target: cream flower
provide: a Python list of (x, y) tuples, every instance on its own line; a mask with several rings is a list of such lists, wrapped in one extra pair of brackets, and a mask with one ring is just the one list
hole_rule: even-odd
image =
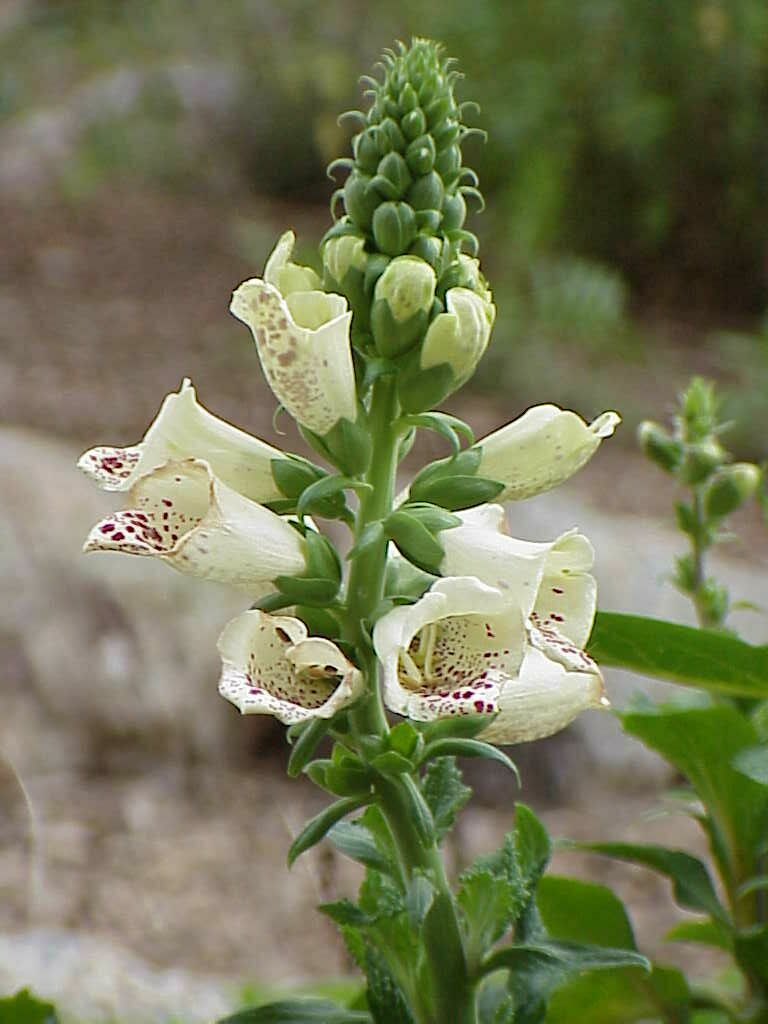
[(363, 689), (363, 675), (329, 639), (308, 636), (305, 624), (297, 618), (270, 615), (260, 611), (246, 611), (228, 623), (217, 642), (223, 665), (218, 691), (244, 714), (271, 714), (286, 724), (294, 724), (313, 717), (328, 719), (357, 698)]
[[(374, 645), (381, 663), (384, 701), (391, 711), (422, 721), (460, 715), (489, 715), (489, 725), (478, 736), (495, 743), (515, 743), (549, 736), (567, 725), (582, 711), (607, 705), (599, 669), (568, 634), (565, 619), (558, 630), (537, 611), (526, 619), (502, 591), (484, 584), (474, 577), (452, 577), (439, 580), (415, 605), (397, 607), (381, 618), (374, 628)], [(594, 614), (594, 602), (589, 603), (574, 616), (580, 622)], [(542, 610), (552, 603), (546, 594), (539, 599)]]
[(304, 543), (300, 535), (285, 520), (233, 490), (215, 477), (208, 463), (196, 458), (180, 461), (170, 461), (137, 479), (128, 494), (127, 509), (108, 516), (93, 527), (84, 546), (85, 551), (104, 550), (156, 557), (181, 572), (209, 580), (233, 584), (254, 596), (269, 592), (273, 579), (282, 575), (298, 575), (306, 571)]
[(263, 279), (249, 279), (236, 289), (230, 307), (231, 312), (252, 330), (264, 373), (276, 397), (300, 424), (322, 436), (327, 434), (342, 417), (354, 422), (357, 415), (356, 391), (349, 336), (351, 315), (345, 297), (321, 291), (319, 279), (312, 269), (297, 266), (289, 261), (294, 243), (294, 233), (288, 232), (282, 236), (267, 263)]
[(452, 388), (457, 388), (470, 377), (487, 347), (495, 317), (495, 307), (490, 301), (467, 288), (457, 287), (449, 290), (445, 298), (447, 311), (438, 315), (429, 326), (421, 349), (420, 366), (424, 370), (446, 363), (450, 366), (454, 381)]
[[(588, 539), (574, 529), (563, 534), (552, 542), (539, 543), (520, 540), (507, 535), (504, 508), (496, 504), (487, 504), (456, 513), (462, 521), (461, 525), (441, 532), (439, 538), (445, 554), (439, 568), (443, 576), (474, 576), (503, 593), (510, 604), (514, 604), (525, 618), (540, 611), (537, 604), (546, 590), (545, 582), (562, 584), (559, 604), (563, 607), (556, 614), (568, 613), (570, 630), (577, 629), (579, 642), (585, 642), (591, 627), (596, 591), (595, 580), (589, 573), (594, 560), (594, 551)], [(584, 609), (590, 609), (587, 622), (584, 617)]]
[(589, 425), (573, 412), (562, 410), (554, 405), (541, 405), (529, 409), (524, 415), (476, 443), (482, 454), (477, 472), (480, 476), (503, 482), (505, 487), (496, 500), (519, 500), (544, 492), (566, 480), (585, 464), (599, 447), (601, 440), (612, 435), (621, 418), (614, 412), (605, 412)]
[(111, 491), (128, 491), (139, 476), (171, 459), (199, 458), (208, 462), (214, 474), (223, 482), (254, 501), (268, 503), (284, 497), (275, 484), (272, 474), (272, 460), (286, 458), (282, 452), (213, 415), (198, 403), (194, 387), (189, 379), (184, 379), (178, 393), (171, 393), (166, 396), (157, 415), (138, 445), (124, 448), (96, 447), (84, 453), (77, 466), (103, 489)]

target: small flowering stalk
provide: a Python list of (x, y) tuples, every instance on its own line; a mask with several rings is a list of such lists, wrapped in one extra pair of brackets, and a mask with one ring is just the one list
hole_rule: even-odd
[(757, 494), (763, 475), (760, 467), (749, 463), (735, 463), (719, 439), (728, 426), (719, 419), (719, 404), (713, 385), (701, 378), (694, 378), (681, 396), (671, 432), (653, 421), (643, 421), (638, 429), (638, 438), (644, 453), (690, 493), (690, 502), (679, 501), (675, 507), (678, 526), (690, 540), (690, 552), (676, 559), (674, 581), (678, 589), (692, 600), (701, 628), (723, 629), (730, 610), (730, 599), (727, 589), (706, 574), (706, 554), (711, 547), (729, 536), (722, 530), (727, 517)]
[[(265, 376), (277, 398), (329, 466), (327, 470), (248, 436), (199, 407), (189, 382), (167, 399), (141, 443), (129, 449), (93, 449), (81, 458), (81, 467), (103, 487), (126, 493), (126, 508), (94, 526), (85, 548), (156, 557), (178, 570), (244, 588), (256, 602), (220, 634), (221, 694), (244, 714), (271, 714), (290, 727), (289, 775), (304, 773), (335, 799), (294, 838), (289, 863), (326, 836), (368, 870), (358, 904), (345, 900), (321, 908), (340, 924), (351, 953), (366, 975), (365, 1009), (353, 1019), (414, 1024), (466, 1024), (505, 1019), (520, 1008), (525, 977), (546, 965), (549, 986), (584, 969), (644, 963), (634, 952), (552, 944), (535, 916), (534, 889), (548, 858), (548, 837), (530, 811), (521, 807), (504, 852), (471, 868), (456, 890), (448, 882), (439, 847), (466, 795), (454, 756), (489, 757), (515, 769), (498, 745), (533, 740), (566, 727), (581, 711), (607, 705), (600, 670), (584, 651), (596, 606), (592, 546), (576, 529), (544, 544), (509, 537), (498, 500), (526, 498), (563, 482), (590, 458), (619, 421), (610, 411), (591, 423), (551, 405), (538, 406), (477, 444), (467, 424), (434, 408), (472, 375), (490, 340), (496, 310), (477, 258), (477, 238), (464, 227), (468, 200), (483, 204), (474, 173), (463, 166), (461, 144), (470, 132), (453, 92), (457, 75), (434, 42), (418, 40), (384, 56), (382, 80), (368, 78), (370, 109), (352, 114), (359, 123), (350, 158), (335, 163), (349, 173), (331, 204), (340, 215), (321, 243), (322, 275), (292, 262), (293, 233), (282, 235), (262, 274), (236, 288), (230, 309), (252, 332)], [(397, 500), (397, 466), (418, 429), (436, 431), (450, 443), (452, 455), (424, 467)], [(342, 519), (353, 533), (347, 565), (309, 517)], [(275, 1008), (275, 1019), (309, 1020), (307, 1003)], [(488, 976), (509, 982), (477, 1014)], [(334, 742), (328, 756), (315, 756), (325, 735)]]

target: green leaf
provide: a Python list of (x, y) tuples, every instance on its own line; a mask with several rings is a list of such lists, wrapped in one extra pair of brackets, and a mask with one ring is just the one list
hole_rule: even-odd
[(388, 745), (393, 750), (408, 758), (413, 755), (421, 739), (421, 735), (410, 721), (404, 720), (391, 729), (387, 738)]
[(528, 884), (536, 885), (543, 874), (551, 856), (552, 848), (551, 840), (544, 826), (529, 807), (522, 803), (516, 803), (515, 810), (514, 843), (519, 871)]
[(706, 867), (699, 859), (682, 851), (672, 850), (661, 846), (624, 843), (599, 842), (573, 844), (580, 849), (585, 849), (617, 859), (644, 865), (666, 876), (672, 881), (674, 897), (680, 907), (708, 914), (726, 928), (730, 926), (728, 915), (718, 898)]
[(453, 511), (465, 509), (494, 500), (504, 489), (504, 483), (489, 478), (463, 475), (456, 475), (436, 479), (412, 488), (409, 492), (410, 498), (415, 501), (429, 502)]
[(706, 822), (714, 854), (725, 879), (736, 881), (747, 873), (754, 873), (754, 860), (768, 828), (768, 788), (746, 777), (732, 766), (733, 759), (741, 750), (759, 745), (756, 730), (746, 717), (730, 706), (712, 704), (707, 698), (698, 695), (685, 701), (655, 706), (649, 705), (626, 712), (620, 716), (626, 731), (636, 736), (678, 768), (689, 780), (707, 810)]
[(333, 803), (307, 822), (302, 830), (290, 846), (287, 859), (289, 868), (301, 854), (305, 852), (324, 838), (331, 827), (348, 814), (364, 805), (365, 801), (358, 798), (344, 798)]
[(509, 988), (515, 1000), (516, 1009), (515, 1024), (537, 1024), (544, 1019), (547, 1003), (551, 994), (574, 978), (586, 972), (638, 966), (650, 971), (649, 962), (635, 951), (584, 945), (576, 943), (550, 941), (534, 944), (522, 944), (506, 947), (496, 951), (485, 961), (485, 971), (507, 968), (510, 972)]
[(291, 455), (271, 460), (270, 464), (273, 478), (280, 491), (293, 503), (307, 487), (326, 476), (325, 471), (299, 456)]
[(387, 536), (393, 541), (403, 556), (419, 568), (427, 572), (437, 572), (445, 556), (443, 548), (427, 527), (416, 518), (406, 512), (398, 510), (389, 515), (384, 525)]
[(555, 875), (545, 875), (539, 882), (536, 896), (537, 904), (541, 918), (549, 934), (556, 938), (632, 950), (636, 948), (633, 932), (624, 905), (611, 889), (603, 885)]
[(317, 909), (339, 925), (343, 927), (363, 927), (369, 923), (369, 917), (358, 906), (348, 899), (344, 899), (333, 902), (319, 904)]
[(416, 727), (421, 729), (426, 741), (429, 742), (447, 737), (464, 738), (473, 738), (488, 726), (488, 715), (458, 715), (450, 717), (441, 718), (425, 723), (415, 722)]
[(423, 777), (422, 790), (424, 798), (432, 814), (437, 835), (441, 839), (452, 827), (456, 814), (464, 805), (472, 794), (472, 790), (463, 784), (461, 774), (453, 757), (442, 757), (430, 762)]
[[(328, 512), (333, 510), (336, 503), (332, 503), (328, 500), (343, 495), (344, 489), (352, 489), (356, 491), (371, 490), (371, 486), (360, 481), (343, 475), (331, 475), (318, 480), (303, 490), (297, 504), (297, 515), (304, 515), (311, 514), (335, 518), (339, 514), (337, 510), (336, 515), (328, 516)], [(346, 503), (342, 499), (341, 503), (341, 511), (345, 507)]]
[(461, 525), (461, 518), (430, 502), (419, 502), (409, 501), (399, 507), (399, 511), (406, 512), (420, 522), (432, 533), (438, 533), (444, 530), (453, 528)]
[(247, 1009), (220, 1020), (217, 1024), (371, 1024), (372, 1018), (367, 1012), (354, 1011), (343, 1008), (327, 1000), (310, 998), (299, 998), (275, 1002), (256, 1008)]
[(381, 871), (386, 872), (391, 870), (392, 865), (388, 855), (382, 852), (377, 845), (373, 834), (359, 819), (355, 821), (339, 821), (327, 832), (327, 837), (342, 854), (371, 868)]
[(412, 493), (415, 486), (417, 492), (423, 486), (438, 479), (455, 476), (475, 476), (482, 459), (482, 451), (477, 448), (469, 448), (455, 456), (435, 461), (430, 463), (419, 471), (414, 478), (411, 485)]
[(690, 942), (722, 949), (728, 951), (732, 951), (733, 945), (730, 933), (725, 929), (712, 920), (694, 921), (685, 920), (678, 923), (669, 930), (665, 937), (666, 941)]
[(626, 668), (654, 677), (672, 680), (683, 685), (709, 689), (726, 695), (759, 698), (768, 698), (768, 646), (753, 646), (729, 634), (699, 629), (644, 617), (599, 611), (588, 647), (589, 653), (602, 665)]
[(365, 956), (364, 966), (367, 982), (366, 994), (373, 1021), (377, 1024), (414, 1024), (413, 1018), (409, 1010), (401, 989), (381, 955), (368, 946)]
[(740, 967), (749, 974), (760, 979), (764, 983), (768, 983), (768, 926), (764, 924), (737, 934), (734, 941), (734, 955)]
[(338, 583), (325, 578), (304, 578), (285, 576), (279, 576), (273, 581), (290, 604), (296, 605), (300, 604), (325, 606), (333, 601), (338, 592)]
[(411, 760), (394, 750), (389, 750), (381, 753), (375, 756), (370, 763), (375, 770), (388, 777), (395, 777), (405, 774), (409, 774), (414, 770), (414, 766)]
[(768, 786), (768, 744), (761, 745), (743, 750), (736, 754), (732, 762), (736, 770), (762, 786)]
[(459, 454), (460, 446), (459, 436), (463, 437), (470, 446), (474, 443), (474, 435), (470, 426), (458, 418), (442, 412), (431, 412), (418, 415), (405, 417), (405, 423), (410, 426), (432, 430), (442, 435), (451, 445), (454, 454)]
[(646, 1024), (663, 1020), (682, 1024), (690, 1021), (690, 1006), (692, 998), (685, 976), (677, 969), (654, 966), (650, 975), (638, 968), (627, 968), (620, 971), (604, 971), (573, 979), (553, 993), (547, 1006), (546, 1024)]
[(433, 903), (435, 895), (435, 889), (429, 878), (418, 871), (413, 877), (408, 885), (406, 897), (406, 908), (410, 924), (413, 929), (420, 928)]
[(444, 756), (481, 757), (497, 761), (503, 765), (515, 775), (519, 786), (521, 785), (519, 773), (517, 767), (505, 753), (491, 744), (472, 739), (447, 737), (442, 739), (437, 739), (427, 744), (421, 758), (422, 762)]
[(287, 774), (291, 777), (296, 777), (301, 774), (330, 727), (331, 719), (312, 718), (302, 731), (294, 744), (288, 761)]
[(0, 1024), (58, 1024), (59, 1019), (54, 1006), (47, 1002), (40, 1001), (31, 994), (26, 987), (10, 997), (0, 999)]
[(507, 878), (486, 870), (471, 869), (460, 877), (460, 885), (457, 895), (457, 901), (464, 915), (467, 957), (470, 965), (476, 965), (494, 943), (501, 938), (514, 919), (517, 908), (517, 891)]

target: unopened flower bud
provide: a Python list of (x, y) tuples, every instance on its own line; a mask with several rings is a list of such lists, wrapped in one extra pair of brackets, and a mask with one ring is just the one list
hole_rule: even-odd
[(452, 195), (446, 195), (443, 204), (443, 230), (448, 231), (459, 229), (463, 226), (467, 212), (466, 203), (461, 193), (457, 192)]
[(664, 470), (672, 473), (678, 466), (682, 458), (682, 444), (676, 440), (662, 427), (651, 421), (644, 421), (639, 425), (637, 435), (639, 444), (644, 454)]
[(372, 177), (355, 170), (348, 177), (343, 190), (344, 203), (350, 217), (357, 226), (364, 229), (370, 228), (373, 216), (380, 201), (380, 198), (374, 189), (370, 188)]
[(467, 288), (455, 288), (448, 292), (446, 298), (447, 312), (439, 315), (431, 324), (424, 342), (421, 355), (421, 365), (424, 369), (445, 362), (449, 363), (457, 380), (463, 382), (471, 375), (487, 346), (495, 315), (495, 307)]
[(408, 204), (401, 202), (385, 202), (378, 206), (373, 214), (372, 223), (374, 239), (379, 250), (389, 256), (397, 256), (406, 252), (416, 236), (416, 224), (414, 211)]
[(392, 260), (376, 283), (371, 318), (372, 330), (377, 350), (382, 356), (391, 357), (399, 355), (417, 343), (427, 328), (428, 318), (434, 299), (436, 284), (435, 272), (429, 264), (416, 256), (406, 255)]
[(709, 477), (721, 466), (725, 459), (725, 452), (717, 442), (712, 440), (708, 440), (686, 446), (685, 453), (681, 468), (681, 479), (687, 484), (697, 484), (703, 482)]
[(736, 463), (719, 470), (710, 482), (705, 493), (705, 513), (710, 518), (723, 518), (734, 511), (755, 494), (761, 478), (761, 471), (756, 465), (748, 463)]
[(400, 153), (392, 151), (383, 157), (379, 163), (376, 176), (371, 184), (386, 198), (392, 200), (401, 198), (406, 192), (411, 184), (412, 178), (408, 165)]
[(363, 238), (352, 235), (346, 235), (330, 239), (323, 248), (323, 263), (328, 276), (341, 287), (350, 272), (364, 274), (366, 267), (366, 257)]
[(442, 209), (445, 192), (442, 180), (436, 172), (432, 171), (415, 178), (408, 192), (407, 197), (409, 203), (416, 211), (427, 210), (439, 211)]

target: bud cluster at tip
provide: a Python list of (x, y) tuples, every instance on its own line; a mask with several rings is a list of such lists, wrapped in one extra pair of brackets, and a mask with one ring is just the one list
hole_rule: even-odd
[(732, 463), (730, 455), (719, 440), (725, 426), (719, 420), (719, 402), (712, 383), (695, 377), (680, 397), (679, 408), (671, 431), (652, 421), (645, 421), (638, 427), (638, 440), (645, 454), (665, 471), (676, 477), (681, 484), (700, 489), (706, 518), (713, 521), (724, 518), (756, 494), (762, 475), (758, 466), (748, 463)]
[(365, 77), (372, 103), (367, 113), (355, 112), (363, 127), (352, 139), (353, 159), (336, 162), (334, 166), (347, 166), (350, 171), (344, 186), (334, 194), (333, 207), (341, 199), (346, 213), (336, 227), (356, 232), (369, 240), (369, 247), (390, 257), (413, 253), (438, 268), (443, 242), (451, 243), (451, 256), (456, 255), (465, 241), (474, 252), (478, 240), (463, 228), (467, 212), (466, 197), (473, 196), (483, 205), (474, 172), (462, 166), (461, 140), (474, 130), (462, 124), (462, 108), (454, 98), (454, 84), (460, 73), (451, 69), (451, 59), (443, 57), (441, 46), (429, 40), (415, 39), (409, 48), (399, 43), (399, 52), (387, 51), (382, 58), (383, 80)]

